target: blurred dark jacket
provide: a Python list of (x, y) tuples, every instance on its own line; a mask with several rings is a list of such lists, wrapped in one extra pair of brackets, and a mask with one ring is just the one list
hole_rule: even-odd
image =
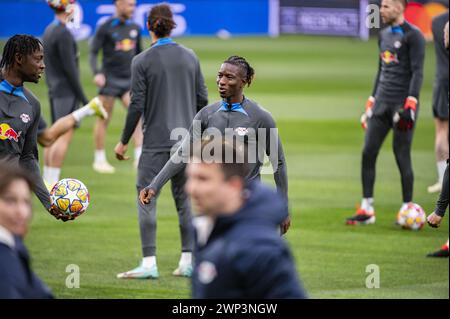
[[(245, 188), (246, 199), (242, 208), (233, 215), (218, 218), (212, 227), (212, 231), (207, 239), (197, 228), (196, 238), (196, 247), (194, 251), (194, 258), (195, 264), (192, 279), (192, 292), (193, 298), (271, 298), (307, 298), (299, 280), (293, 258), (285, 240), (280, 235), (279, 225), (288, 215), (287, 203), (279, 194), (257, 181), (253, 181)], [(199, 224), (194, 219), (194, 225)]]
[(18, 237), (14, 236), (12, 242), (8, 242), (0, 238), (0, 299), (43, 299), (54, 298), (49, 288), (35, 275), (30, 266), (30, 258), (27, 250), (21, 239)]

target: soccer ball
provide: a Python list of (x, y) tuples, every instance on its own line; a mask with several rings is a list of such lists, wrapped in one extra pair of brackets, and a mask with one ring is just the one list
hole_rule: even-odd
[(47, 4), (52, 8), (58, 11), (65, 11), (69, 5), (71, 5), (75, 3), (75, 0), (47, 0)]
[(90, 200), (90, 196), (87, 187), (80, 181), (76, 179), (71, 178), (67, 178), (61, 180), (54, 185), (50, 192), (51, 198), (51, 203), (57, 207), (60, 211), (62, 213), (68, 216), (75, 218), (85, 212), (88, 207)]
[(410, 203), (404, 210), (398, 212), (397, 218), (397, 222), (402, 228), (406, 229), (415, 230), (419, 230), (425, 225), (426, 221), (426, 215), (424, 211), (420, 205), (414, 203)]

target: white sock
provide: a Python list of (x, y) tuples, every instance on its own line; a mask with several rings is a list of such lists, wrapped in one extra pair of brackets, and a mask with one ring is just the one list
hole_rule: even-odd
[(94, 158), (95, 163), (101, 163), (106, 162), (106, 154), (104, 149), (100, 149), (102, 150), (95, 150), (95, 160)]
[(192, 263), (192, 253), (190, 252), (182, 252), (179, 263), (179, 265), (191, 265)]
[(139, 160), (140, 157), (142, 153), (142, 146), (138, 146), (140, 147), (135, 147), (134, 152), (134, 158), (135, 160)]
[(45, 181), (48, 182), (49, 182), (50, 175), (48, 174), (50, 174), (49, 171), (50, 167), (45, 165), (43, 167), (43, 172), (42, 176)]
[(61, 169), (56, 167), (47, 167), (47, 171), (45, 179), (50, 185), (54, 185), (55, 183), (59, 181)]
[(374, 211), (373, 205), (374, 201), (373, 198), (363, 198), (361, 202), (361, 208), (365, 210), (370, 213), (373, 213)]
[(86, 105), (73, 112), (72, 113), (73, 116), (77, 122), (79, 122), (85, 117), (92, 115), (96, 114), (95, 113), (94, 109), (93, 109), (88, 105)]
[(147, 257), (143, 257), (142, 262), (142, 266), (145, 268), (153, 268), (151, 267), (156, 266), (156, 256), (149, 256)]
[(437, 164), (438, 176), (438, 180), (440, 184), (442, 184), (446, 168), (447, 164), (446, 161), (438, 161)]

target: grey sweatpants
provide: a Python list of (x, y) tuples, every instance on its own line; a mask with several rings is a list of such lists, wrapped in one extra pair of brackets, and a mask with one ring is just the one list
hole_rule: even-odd
[[(142, 205), (139, 200), (139, 193), (144, 187), (148, 186), (154, 177), (159, 173), (170, 157), (170, 152), (151, 152), (144, 149), (140, 158), (138, 167), (137, 188), (138, 197), (137, 201), (142, 251), (144, 257), (156, 255), (156, 206), (157, 198), (153, 199), (151, 203), (147, 205)], [(174, 201), (178, 212), (180, 232), (181, 236), (182, 252), (191, 252), (193, 248), (193, 238), (194, 234), (191, 222), (191, 214), (190, 203), (187, 195), (184, 190), (184, 186), (186, 181), (184, 170), (176, 175), (171, 179), (171, 188)]]
[[(375, 167), (377, 157), (380, 149), (391, 128), (393, 131), (393, 149), (398, 168), (400, 172), (403, 198), (403, 202), (412, 202), (414, 177), (411, 156), (411, 149), (415, 126), (412, 130), (406, 131), (399, 130), (393, 122), (394, 114), (404, 106), (400, 103), (377, 102), (373, 109), (373, 115), (368, 122), (368, 126), (365, 137), (365, 142), (362, 157), (362, 171), (363, 197), (368, 198), (373, 197), (376, 170)], [(418, 114), (419, 108), (417, 108), (416, 115), (416, 123)]]

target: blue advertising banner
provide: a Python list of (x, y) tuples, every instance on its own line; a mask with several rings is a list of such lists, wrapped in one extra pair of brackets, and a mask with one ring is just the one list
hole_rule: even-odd
[[(215, 1), (207, 0), (179, 0), (175, 1), (168, 1), (172, 9), (177, 26), (173, 34), (174, 36), (191, 35), (217, 35), (221, 36), (238, 35), (277, 35), (278, 27), (278, 0), (219, 0)], [(53, 19), (53, 13), (48, 7), (45, 0), (0, 0), (0, 38), (6, 38), (18, 33), (24, 33), (38, 36), (42, 35), (46, 27)], [(74, 22), (72, 23), (71, 28), (77, 39), (85, 39), (92, 35), (97, 25), (115, 13), (112, 0), (78, 0)], [(138, 0), (135, 14), (133, 19), (144, 29), (148, 12), (153, 5), (162, 1), (150, 1)]]

